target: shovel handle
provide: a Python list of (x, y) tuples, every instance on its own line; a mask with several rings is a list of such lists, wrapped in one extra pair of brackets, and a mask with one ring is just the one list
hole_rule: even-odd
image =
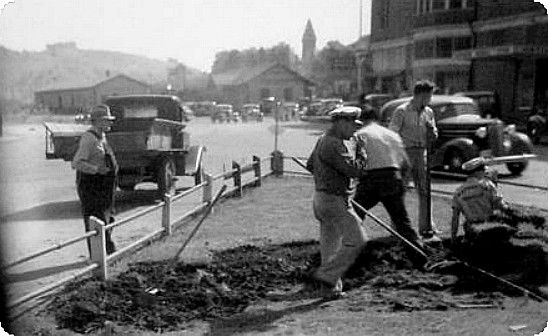
[(207, 217), (211, 212), (214, 205), (215, 205), (227, 188), (227, 185), (223, 185), (214, 198), (208, 206), (204, 214), (198, 223), (190, 234), (182, 245), (174, 256), (172, 260), (171, 265), (173, 265), (178, 259), (180, 255), (184, 250), (190, 241), (194, 236), (200, 227)]
[(378, 224), (384, 228), (392, 234), (398, 238), (418, 253), (427, 259), (428, 259), (428, 255), (420, 248), (404, 237), (376, 216), (364, 208), (354, 200), (351, 200), (352, 204), (358, 209), (374, 220)]

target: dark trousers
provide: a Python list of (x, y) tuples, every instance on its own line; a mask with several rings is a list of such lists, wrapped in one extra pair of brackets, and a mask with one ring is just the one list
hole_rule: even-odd
[[(81, 204), (81, 208), (86, 232), (90, 230), (90, 224), (89, 220), (92, 215), (107, 224), (114, 221), (113, 212), (113, 208), (115, 185), (115, 176), (105, 175), (91, 175), (77, 172), (77, 189)], [(115, 252), (115, 245), (111, 237), (111, 230), (106, 230), (106, 249), (108, 254)], [(88, 237), (87, 241), (88, 251), (91, 253), (90, 241)]]
[[(400, 171), (394, 170), (375, 170), (370, 172), (365, 178), (360, 179), (354, 198), (355, 201), (367, 210), (381, 202), (390, 216), (393, 225), (396, 231), (411, 242), (415, 243), (419, 246), (422, 246), (419, 240), (416, 232), (412, 227), (404, 202), (405, 191)], [(363, 217), (365, 215), (356, 208), (356, 212)]]

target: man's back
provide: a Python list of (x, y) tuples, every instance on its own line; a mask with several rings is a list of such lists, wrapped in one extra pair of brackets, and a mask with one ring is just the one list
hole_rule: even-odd
[(366, 168), (368, 170), (387, 168), (401, 168), (401, 164), (405, 159), (405, 153), (401, 139), (399, 135), (393, 131), (374, 122), (372, 122), (360, 129), (355, 135), (358, 143), (358, 147), (361, 151), (361, 155), (368, 158)]
[(502, 198), (498, 192), (496, 187), (493, 182), (485, 178), (470, 177), (455, 191), (453, 199), (453, 207), (463, 212), (464, 215), (467, 221), (473, 222), (489, 220), (487, 219), (494, 214), (494, 211), (500, 207), (502, 203)]

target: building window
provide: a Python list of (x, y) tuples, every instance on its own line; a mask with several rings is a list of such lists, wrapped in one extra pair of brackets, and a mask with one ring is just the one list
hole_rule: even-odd
[(433, 0), (432, 3), (432, 11), (439, 11), (447, 9), (446, 4), (446, 0)]
[(470, 49), (471, 47), (471, 38), (469, 37), (455, 37), (454, 40), (454, 44), (453, 46), (454, 50), (461, 50)]
[(388, 28), (389, 24), (390, 8), (390, 0), (384, 0), (382, 3), (382, 8), (380, 20), (380, 25), (381, 29), (385, 29)]
[(463, 0), (450, 0), (449, 3), (449, 9), (462, 9), (464, 7), (463, 4)]
[(423, 59), (430, 58), (434, 57), (434, 40), (423, 40), (421, 41), (416, 41), (414, 45), (415, 57), (417, 59)]
[(417, 0), (417, 14), (423, 14), (427, 13), (431, 11), (430, 4), (432, 0)]
[(62, 105), (62, 96), (58, 96), (58, 107), (60, 108), (64, 107)]
[(439, 58), (447, 58), (452, 56), (452, 38), (438, 38), (436, 41), (436, 57)]

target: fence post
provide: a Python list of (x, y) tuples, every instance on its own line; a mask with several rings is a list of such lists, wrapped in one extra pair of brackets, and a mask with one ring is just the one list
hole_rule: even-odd
[(96, 263), (100, 266), (94, 270), (94, 275), (98, 276), (102, 280), (106, 280), (108, 276), (107, 269), (106, 252), (105, 229), (105, 225), (102, 221), (95, 217), (91, 216), (89, 219), (90, 226), (90, 230), (97, 232), (97, 235), (90, 237), (91, 257), (92, 262)]
[(261, 164), (261, 160), (260, 157), (256, 156), (253, 156), (253, 166), (255, 177), (256, 178), (255, 187), (260, 187), (262, 184)]
[(274, 175), (278, 177), (282, 176), (283, 175), (284, 167), (284, 157), (282, 152), (277, 150), (273, 152), (272, 151), (271, 166), (271, 171), (272, 169)]
[(236, 194), (237, 198), (242, 196), (242, 189), (241, 170), (241, 165), (234, 161), (232, 163), (232, 167), (233, 171), (235, 168), (236, 172), (233, 174), (234, 186), (237, 187)]
[(172, 233), (171, 218), (171, 208), (172, 198), (173, 197), (168, 194), (164, 194), (164, 205), (162, 209), (162, 225), (164, 229), (164, 234), (167, 235), (171, 235)]
[(208, 204), (212, 201), (213, 193), (213, 176), (210, 174), (205, 173), (204, 176), (205, 184), (203, 188), (203, 195), (202, 200), (203, 202)]

